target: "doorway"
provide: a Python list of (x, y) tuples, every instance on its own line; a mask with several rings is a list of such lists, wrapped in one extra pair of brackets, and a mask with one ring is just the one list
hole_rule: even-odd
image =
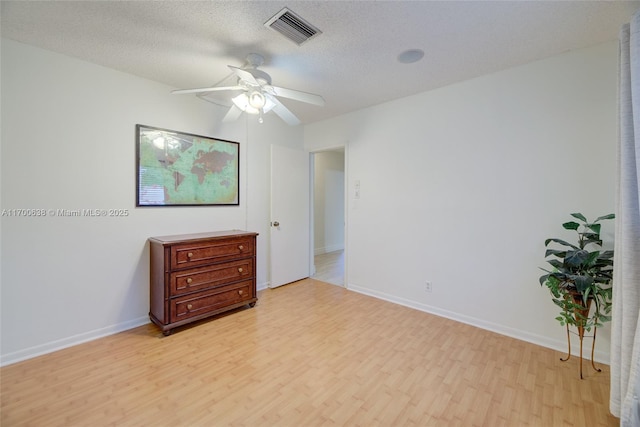
[(312, 171), (313, 191), (312, 201), (314, 270), (313, 278), (339, 286), (345, 286), (345, 151), (343, 147), (337, 149), (313, 153)]

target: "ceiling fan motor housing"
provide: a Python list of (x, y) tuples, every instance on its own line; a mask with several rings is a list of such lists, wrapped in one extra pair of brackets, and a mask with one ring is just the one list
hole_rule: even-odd
[(253, 75), (253, 76), (260, 85), (271, 85), (271, 77), (265, 72), (261, 70), (255, 69), (248, 69), (244, 70), (246, 71)]

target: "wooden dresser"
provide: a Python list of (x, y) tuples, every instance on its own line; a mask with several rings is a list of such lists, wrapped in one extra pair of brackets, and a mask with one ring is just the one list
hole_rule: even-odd
[(257, 233), (234, 230), (228, 231), (155, 237), (149, 238), (150, 246), (150, 320), (159, 326), (165, 335), (169, 335), (173, 328), (246, 305), (254, 306), (257, 300), (255, 268)]

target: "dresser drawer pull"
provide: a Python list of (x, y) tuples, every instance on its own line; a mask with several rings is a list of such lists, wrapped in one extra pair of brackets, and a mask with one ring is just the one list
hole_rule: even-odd
[(243, 295), (244, 291), (243, 293), (243, 290), (239, 290), (238, 293), (239, 295)]
[(238, 248), (241, 252), (244, 248), (243, 245), (239, 245)]
[(241, 273), (243, 272), (243, 269), (242, 268), (238, 268), (238, 272)]
[(193, 305), (191, 304), (187, 304), (187, 309), (190, 310), (192, 309)]
[(193, 280), (191, 279), (193, 278), (187, 278), (186, 282), (188, 283), (186, 284), (191, 284)]
[(189, 258), (193, 257), (193, 253), (192, 252), (188, 252), (190, 253), (187, 253), (187, 257)]

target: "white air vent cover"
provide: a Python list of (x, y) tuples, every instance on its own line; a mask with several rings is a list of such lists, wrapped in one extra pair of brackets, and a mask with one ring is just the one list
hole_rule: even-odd
[(319, 29), (310, 24), (287, 8), (284, 8), (264, 24), (264, 25), (277, 31), (296, 44), (301, 45), (311, 39), (322, 33)]

